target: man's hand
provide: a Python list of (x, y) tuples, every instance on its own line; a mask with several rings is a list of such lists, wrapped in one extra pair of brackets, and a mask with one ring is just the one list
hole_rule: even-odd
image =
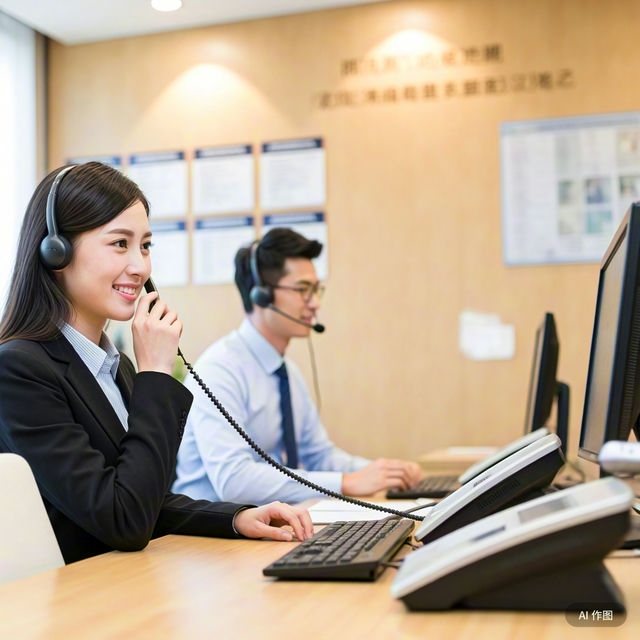
[(345, 495), (358, 496), (370, 495), (378, 491), (393, 488), (405, 490), (415, 485), (423, 475), (418, 463), (394, 459), (378, 459), (359, 471), (343, 474), (342, 491)]

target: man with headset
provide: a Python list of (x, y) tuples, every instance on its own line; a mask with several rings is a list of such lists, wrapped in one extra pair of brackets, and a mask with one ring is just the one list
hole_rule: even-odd
[[(246, 431), (255, 444), (279, 464), (286, 465), (309, 482), (346, 495), (363, 496), (391, 488), (409, 488), (421, 478), (420, 466), (413, 462), (391, 459), (368, 460), (343, 451), (330, 440), (299, 369), (284, 355), (291, 338), (308, 338), (311, 329), (320, 332), (325, 329), (314, 321), (324, 287), (318, 280), (313, 260), (322, 252), (322, 244), (287, 228), (273, 228), (261, 241), (240, 249), (235, 256), (235, 279), (247, 315), (240, 327), (208, 347), (193, 368), (228, 412)], [(235, 431), (190, 374), (185, 383), (195, 396), (178, 455), (174, 491), (196, 498), (267, 503), (271, 501), (299, 502), (322, 494), (316, 489), (298, 482), (268, 462)], [(294, 435), (290, 438), (283, 430), (287, 408), (280, 403), (290, 394)], [(288, 373), (289, 391), (283, 390), (280, 372), (284, 363)]]

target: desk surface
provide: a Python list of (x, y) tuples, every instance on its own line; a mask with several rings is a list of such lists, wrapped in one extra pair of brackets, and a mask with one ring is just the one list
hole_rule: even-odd
[(590, 638), (600, 637), (636, 638), (640, 621), (640, 558), (608, 558), (608, 567), (624, 593), (628, 610), (626, 622), (618, 628), (579, 628), (570, 626), (563, 612), (510, 612), (456, 611), (421, 613), (407, 611), (402, 603), (389, 594), (395, 571), (389, 568), (375, 583), (299, 582), (280, 582), (262, 576), (262, 568), (291, 548), (293, 543), (246, 540), (228, 540), (175, 536), (168, 536), (153, 541), (145, 551), (130, 553), (113, 552), (0, 586), (0, 638), (45, 638), (49, 640), (73, 638), (155, 638), (295, 638), (412, 639), (437, 638), (509, 640), (519, 638), (540, 640), (571, 637)]

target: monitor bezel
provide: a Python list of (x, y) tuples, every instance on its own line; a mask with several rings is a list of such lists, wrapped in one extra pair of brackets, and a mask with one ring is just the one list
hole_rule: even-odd
[(546, 312), (541, 323), (536, 330), (533, 357), (526, 404), (525, 423), (525, 434), (533, 432), (548, 425), (555, 401), (556, 411), (556, 419), (555, 432), (560, 439), (562, 452), (566, 457), (568, 445), (570, 389), (568, 384), (558, 380), (558, 368), (560, 348), (560, 342), (554, 315), (550, 312)]
[[(640, 382), (638, 371), (638, 360), (640, 350), (640, 202), (635, 202), (628, 208), (605, 252), (600, 264), (595, 310), (579, 442), (578, 457), (597, 463), (600, 449), (605, 442), (611, 440), (628, 440), (637, 419), (640, 406), (637, 392)], [(609, 265), (623, 243), (627, 243), (622, 275), (613, 359), (603, 438), (598, 451), (591, 451), (586, 445), (590, 398), (594, 377), (595, 355), (598, 337), (605, 275)]]
[(534, 353), (529, 381), (525, 419), (525, 434), (534, 431), (538, 428), (545, 426), (550, 417), (557, 391), (557, 373), (560, 347), (554, 315), (550, 312), (546, 312), (541, 323), (537, 328), (534, 349)]

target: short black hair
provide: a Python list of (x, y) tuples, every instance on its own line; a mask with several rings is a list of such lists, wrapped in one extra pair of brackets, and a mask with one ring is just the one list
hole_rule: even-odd
[(261, 282), (255, 282), (251, 268), (251, 257), (252, 245), (245, 246), (238, 250), (235, 257), (235, 282), (241, 296), (244, 309), (249, 314), (253, 309), (253, 304), (250, 297), (252, 286), (261, 284), (265, 286), (274, 285), (284, 276), (284, 263), (287, 258), (305, 258), (312, 260), (319, 256), (323, 247), (322, 243), (316, 240), (311, 240), (289, 228), (277, 227), (270, 230), (256, 245), (256, 265)]

